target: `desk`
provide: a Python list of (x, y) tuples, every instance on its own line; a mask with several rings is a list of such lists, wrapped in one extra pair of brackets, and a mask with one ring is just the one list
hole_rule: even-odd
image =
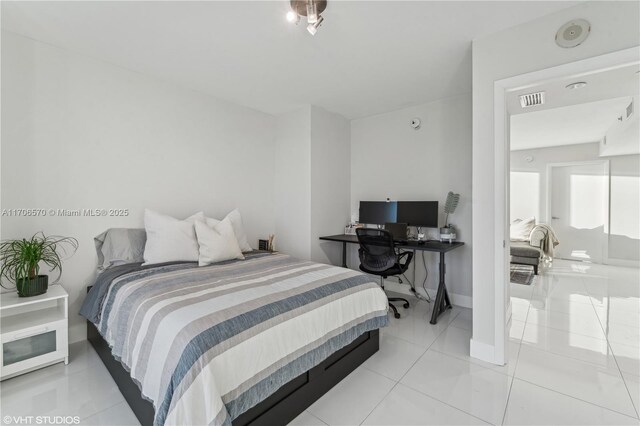
[[(439, 284), (430, 323), (436, 325), (438, 316), (448, 309), (452, 308), (446, 287), (445, 280), (445, 253), (465, 245), (461, 242), (445, 243), (437, 241), (427, 241), (422, 244), (418, 244), (418, 242), (409, 240), (406, 244), (399, 244), (396, 248), (417, 251), (421, 251), (438, 252), (440, 256), (439, 265)], [(342, 267), (348, 267), (346, 260), (347, 244), (359, 244), (358, 240), (356, 235), (333, 235), (318, 238), (321, 240), (328, 241), (341, 242), (343, 247), (342, 256)]]

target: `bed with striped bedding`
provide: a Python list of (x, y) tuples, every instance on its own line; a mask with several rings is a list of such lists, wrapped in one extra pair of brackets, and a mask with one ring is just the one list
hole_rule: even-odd
[(113, 354), (130, 373), (145, 398), (152, 402), (155, 410), (154, 424), (229, 424), (240, 415), (266, 398), (283, 385), (312, 368), (365, 332), (387, 325), (387, 299), (382, 290), (367, 276), (352, 270), (301, 260), (282, 254), (252, 254), (242, 261), (232, 261), (204, 267), (186, 263), (131, 268), (111, 279), (97, 281), (80, 313), (93, 322), (111, 348)]

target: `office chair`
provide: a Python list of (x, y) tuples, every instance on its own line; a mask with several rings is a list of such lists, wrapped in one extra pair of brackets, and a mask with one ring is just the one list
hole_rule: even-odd
[[(385, 230), (370, 228), (357, 228), (356, 233), (360, 247), (358, 251), (360, 260), (360, 270), (367, 273), (380, 276), (381, 287), (384, 291), (384, 279), (390, 276), (397, 276), (403, 274), (408, 268), (413, 256), (412, 252), (404, 252), (400, 254), (396, 252), (392, 235), (389, 231)], [(400, 318), (397, 308), (390, 302), (404, 302), (402, 307), (407, 308), (410, 306), (408, 300), (403, 298), (388, 298), (389, 302), (389, 307), (393, 310), (395, 318)]]

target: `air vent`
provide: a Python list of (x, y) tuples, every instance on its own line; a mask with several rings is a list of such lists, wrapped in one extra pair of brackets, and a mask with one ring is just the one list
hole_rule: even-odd
[(627, 119), (633, 114), (633, 110), (634, 104), (633, 106), (633, 101), (627, 106), (626, 111), (626, 117)]
[(538, 93), (533, 93), (522, 95), (520, 97), (521, 108), (526, 108), (530, 107), (544, 104), (545, 98), (545, 92), (536, 92)]

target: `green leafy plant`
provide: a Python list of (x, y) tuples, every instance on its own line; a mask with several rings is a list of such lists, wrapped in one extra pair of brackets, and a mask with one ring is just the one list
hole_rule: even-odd
[[(78, 249), (78, 242), (75, 238), (56, 236), (46, 236), (41, 232), (34, 234), (30, 239), (12, 240), (0, 242), (0, 278), (12, 282), (18, 286), (20, 282), (38, 277), (41, 262), (48, 266), (51, 272), (58, 270), (57, 282), (62, 273), (62, 260), (61, 255), (72, 255)], [(2, 287), (7, 288), (3, 282)]]
[(454, 213), (458, 205), (460, 197), (460, 194), (453, 193), (452, 191), (449, 191), (447, 197), (444, 208), (444, 211), (446, 215), (445, 222), (445, 227), (448, 227), (448, 219), (449, 215)]

